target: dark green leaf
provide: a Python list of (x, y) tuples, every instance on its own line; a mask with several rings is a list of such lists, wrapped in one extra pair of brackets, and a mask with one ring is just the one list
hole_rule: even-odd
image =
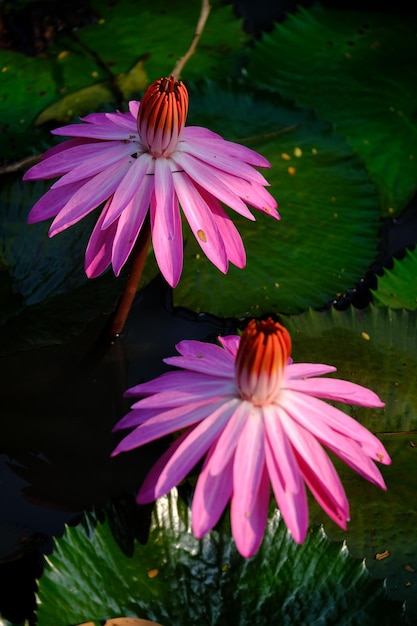
[(266, 34), (250, 55), (248, 74), (251, 82), (279, 92), (285, 97), (293, 99), (302, 106), (312, 108), (324, 119), (331, 121), (364, 161), (378, 187), (383, 209), (387, 212), (401, 212), (415, 192), (417, 175), (417, 122), (415, 102), (417, 97), (417, 83), (415, 79), (417, 52), (414, 21), (403, 14), (354, 12), (316, 8), (308, 11), (300, 9), (296, 15), (289, 15), (284, 24), (278, 24), (272, 34)]
[(186, 229), (187, 238), (183, 274), (175, 293), (175, 302), (193, 309), (228, 316), (258, 315), (270, 312), (298, 312), (311, 306), (319, 307), (351, 287), (366, 271), (377, 252), (379, 211), (375, 190), (361, 164), (341, 137), (333, 133), (330, 127), (314, 118), (309, 112), (296, 109), (276, 98), (231, 91), (209, 84), (199, 92), (191, 92), (191, 111), (189, 123), (208, 126), (228, 139), (236, 140), (260, 152), (270, 160), (273, 169), (263, 171), (271, 186), (270, 190), (277, 200), (282, 220), (278, 222), (254, 210), (255, 223), (229, 212), (243, 237), (247, 255), (247, 265), (243, 271), (231, 266), (227, 275), (223, 275), (206, 260), (192, 234)]
[(226, 520), (218, 531), (211, 532), (201, 541), (195, 540), (190, 530), (190, 512), (173, 490), (172, 494), (158, 501), (153, 516), (149, 541), (146, 545), (136, 544), (133, 558), (125, 557), (114, 541), (107, 522), (97, 523), (92, 515), (86, 516), (84, 523), (75, 528), (67, 528), (63, 538), (55, 542), (55, 550), (47, 560), (45, 572), (39, 584), (38, 626), (54, 626), (121, 615), (129, 615), (151, 619), (166, 624), (250, 625), (256, 622), (259, 626), (279, 623), (283, 625), (336, 623), (341, 626), (357, 624), (389, 624), (402, 622), (400, 605), (388, 600), (382, 583), (371, 579), (361, 561), (352, 558), (343, 543), (330, 543), (321, 529), (312, 530), (303, 546), (297, 546), (290, 537), (277, 511), (272, 513), (261, 549), (254, 558), (246, 560), (236, 552)]

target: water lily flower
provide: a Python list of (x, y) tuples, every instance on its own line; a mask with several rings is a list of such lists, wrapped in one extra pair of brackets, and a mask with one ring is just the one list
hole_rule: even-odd
[(73, 137), (47, 151), (40, 162), (27, 171), (23, 180), (59, 178), (32, 208), (27, 221), (33, 223), (54, 217), (48, 236), (53, 236), (73, 225), (98, 207), (102, 208), (88, 244), (85, 257), (85, 272), (91, 278), (98, 276), (111, 264), (117, 276), (129, 257), (149, 211), (154, 253), (161, 272), (172, 287), (178, 283), (183, 266), (183, 243), (180, 206), (201, 248), (213, 264), (223, 273), (227, 273), (229, 261), (240, 268), (244, 267), (246, 259), (243, 243), (235, 226), (220, 202), (230, 207), (240, 215), (255, 220), (247, 205), (279, 219), (276, 201), (266, 189), (268, 182), (255, 167), (271, 167), (265, 158), (247, 147), (225, 140), (217, 134), (203, 127), (185, 126), (188, 109), (188, 93), (184, 84), (172, 77), (158, 79), (148, 88), (141, 102), (131, 100), (128, 112), (94, 113), (82, 118), (83, 124), (71, 124), (54, 130), (52, 134)]
[(169, 492), (205, 457), (197, 482), (192, 503), (192, 529), (198, 539), (216, 525), (229, 500), (232, 532), (238, 549), (245, 558), (254, 555), (262, 540), (267, 518), (271, 484), (281, 514), (295, 541), (301, 544), (306, 537), (308, 522), (307, 486), (320, 505), (336, 524), (345, 529), (349, 518), (349, 505), (342, 483), (325, 449), (331, 451), (367, 480), (385, 490), (384, 480), (374, 461), (390, 465), (390, 458), (379, 439), (353, 418), (321, 399), (369, 407), (385, 406), (375, 393), (365, 387), (343, 380), (320, 376), (336, 371), (332, 366), (308, 363), (293, 363), (291, 359), (291, 337), (283, 326), (269, 318), (262, 321), (252, 320), (241, 336), (219, 337), (220, 346), (197, 341), (182, 341), (176, 346), (180, 355), (165, 359), (166, 363), (183, 369), (167, 372), (154, 380), (140, 384), (128, 390), (127, 397), (143, 397), (132, 405), (132, 410), (116, 425), (115, 430), (135, 427), (117, 446), (113, 454), (127, 451), (174, 432), (182, 431), (153, 467), (140, 488), (137, 499), (140, 504), (150, 502)]

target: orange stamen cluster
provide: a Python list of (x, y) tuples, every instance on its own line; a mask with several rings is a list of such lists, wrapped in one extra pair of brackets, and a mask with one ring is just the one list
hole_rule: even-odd
[(279, 392), (284, 371), (291, 353), (291, 338), (286, 328), (271, 318), (265, 320), (251, 320), (242, 335), (240, 342), (235, 364), (236, 379), (242, 398), (259, 405), (265, 404), (275, 399)]
[(138, 131), (145, 148), (155, 157), (168, 156), (174, 151), (185, 123), (188, 111), (188, 91), (183, 83), (172, 76), (168, 78), (160, 78), (150, 85), (141, 100), (138, 117)]

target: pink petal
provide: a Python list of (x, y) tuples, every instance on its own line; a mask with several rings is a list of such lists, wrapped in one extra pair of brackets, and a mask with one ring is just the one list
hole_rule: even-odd
[(236, 398), (235, 401), (236, 402), (235, 409), (223, 431), (220, 435), (217, 441), (213, 446), (210, 464), (210, 474), (214, 476), (222, 474), (230, 460), (234, 454), (247, 419), (251, 412), (252, 407), (251, 403), (246, 402)]
[[(235, 491), (231, 499), (231, 521), (232, 533), (238, 550), (243, 557), (248, 558), (254, 555), (261, 544), (267, 520), (270, 488), (266, 467), (264, 466), (263, 472), (260, 479), (258, 490), (253, 509), (247, 515), (242, 513), (242, 508)], [(234, 478), (234, 487), (235, 485), (235, 476)]]
[[(368, 455), (375, 457), (375, 445), (378, 452), (383, 448), (378, 439), (361, 426), (353, 429), (355, 433), (364, 431), (364, 437), (356, 439), (342, 432), (345, 414), (330, 406), (331, 410), (340, 413), (339, 419), (341, 426), (336, 430), (328, 426), (326, 422), (322, 419), (322, 415), (326, 413), (328, 405), (317, 400), (315, 410), (310, 403), (310, 399), (301, 397), (294, 393), (285, 405), (291, 405), (290, 413), (292, 417), (309, 431), (323, 444), (364, 477), (380, 487), (385, 488), (385, 484), (379, 471), (370, 459)], [(354, 419), (352, 425), (357, 425)], [(350, 425), (348, 421), (346, 431)], [(362, 445), (362, 439), (366, 441)]]
[(212, 263), (223, 273), (227, 273), (228, 261), (224, 244), (218, 228), (209, 208), (201, 196), (196, 189), (189, 177), (184, 173), (174, 173), (174, 180), (175, 190), (184, 213), (196, 239), (203, 251)]
[[(304, 396), (300, 392), (287, 391), (281, 394), (280, 401), (285, 408), (296, 420), (317, 437), (321, 437), (331, 444), (331, 432), (341, 433), (344, 437), (348, 437), (358, 442), (366, 454), (378, 461), (386, 464), (390, 464), (390, 459), (380, 440), (357, 421), (335, 407), (312, 396)], [(336, 439), (332, 442), (337, 445)], [(340, 443), (341, 448), (345, 447)]]
[(218, 171), (208, 165), (202, 163), (188, 154), (178, 152), (170, 158), (176, 163), (179, 173), (183, 168), (187, 175), (214, 196), (248, 219), (254, 221), (255, 219), (247, 207), (245, 203), (220, 180), (217, 175)]
[(229, 461), (222, 470), (221, 474), (215, 475), (212, 474), (211, 463), (212, 454), (210, 450), (200, 473), (193, 498), (192, 507), (192, 527), (194, 535), (198, 538), (202, 537), (215, 526), (219, 519), (232, 495), (233, 483), (233, 459), (229, 459)]
[(302, 393), (330, 400), (337, 401), (368, 407), (381, 407), (385, 406), (374, 392), (360, 385), (344, 380), (329, 378), (311, 378), (309, 379), (287, 380), (286, 388)]
[(222, 147), (225, 142), (215, 148), (210, 149), (206, 144), (204, 147), (200, 141), (183, 141), (179, 146), (178, 151), (185, 152), (197, 158), (204, 163), (228, 173), (262, 185), (268, 185), (267, 181), (262, 174), (242, 160), (235, 159), (223, 155)]
[(292, 363), (286, 367), (285, 375), (287, 379), (306, 378), (314, 376), (319, 376), (337, 371), (335, 367), (322, 364), (302, 363)]
[(289, 529), (294, 540), (300, 544), (304, 541), (307, 532), (308, 520), (308, 504), (303, 480), (293, 450), (282, 428), (279, 417), (274, 412), (272, 408), (266, 405), (263, 409), (266, 436), (265, 451), (267, 468), (277, 503), (285, 523)]
[(236, 357), (240, 341), (240, 336), (236, 335), (229, 335), (231, 336), (218, 337), (218, 341), (220, 342), (223, 347), (231, 356)]
[(151, 198), (150, 210), (153, 248), (158, 265), (165, 279), (171, 287), (175, 287), (179, 280), (182, 271), (183, 261), (183, 250), (182, 227), (178, 202), (174, 193), (165, 199), (163, 207), (158, 207), (156, 203), (155, 193)]
[(257, 550), (262, 540), (267, 517), (269, 497), (269, 482), (265, 465), (264, 442), (264, 427), (259, 411), (252, 407), (252, 411), (247, 416), (245, 425), (240, 435), (234, 458), (233, 473), (233, 493), (231, 501), (231, 518), (232, 532), (239, 552), (246, 557), (252, 556)]
[[(205, 454), (221, 432), (230, 417), (231, 411), (229, 404), (223, 404), (210, 415), (202, 421), (190, 432), (186, 438), (177, 449), (165, 466), (161, 473), (155, 486), (155, 493), (157, 497), (161, 497), (182, 480)], [(141, 428), (147, 427), (145, 423)]]
[(229, 261), (239, 268), (243, 268), (246, 263), (246, 255), (243, 243), (239, 233), (234, 223), (215, 198), (205, 190), (201, 186), (198, 190), (200, 194), (205, 201), (212, 213), (221, 237), (223, 240), (227, 256)]
[(335, 469), (329, 458), (321, 446), (312, 435), (289, 416), (286, 411), (281, 409), (280, 414), (282, 424), (285, 432), (291, 442), (296, 455), (296, 458), (304, 479), (320, 505), (333, 520), (345, 530), (346, 522), (349, 518), (349, 507), (345, 492)]
[(227, 396), (232, 397), (236, 395), (236, 386), (233, 381), (223, 380), (218, 381), (211, 376), (194, 383), (186, 373), (180, 372), (185, 380), (176, 386), (165, 389), (148, 397), (142, 399), (132, 405), (132, 408), (171, 408), (175, 406), (185, 405), (193, 401), (204, 401)]

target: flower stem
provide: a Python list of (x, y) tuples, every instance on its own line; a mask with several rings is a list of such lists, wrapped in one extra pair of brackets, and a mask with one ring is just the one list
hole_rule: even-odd
[(110, 327), (109, 336), (112, 342), (119, 336), (123, 329), (139, 285), (142, 275), (151, 238), (150, 218), (148, 214), (144, 222), (134, 249), (131, 270), (123, 293), (119, 301)]
[(178, 80), (185, 65), (194, 53), (197, 46), (199, 40), (204, 29), (205, 24), (209, 15), (211, 7), (210, 8), (209, 0), (202, 0), (201, 10), (194, 35), (190, 46), (188, 50), (177, 62), (171, 74)]

